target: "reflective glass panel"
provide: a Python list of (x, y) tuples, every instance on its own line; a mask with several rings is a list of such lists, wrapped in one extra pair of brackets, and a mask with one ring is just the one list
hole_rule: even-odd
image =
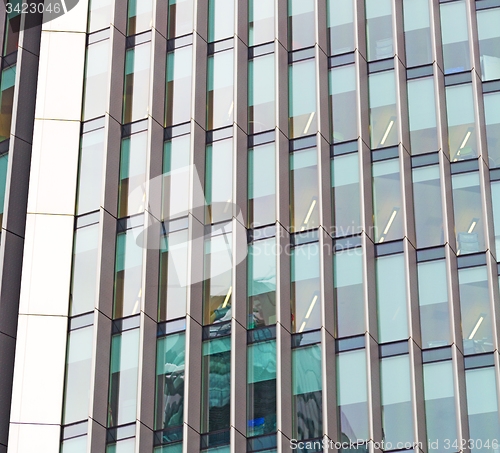
[(12, 13), (7, 13), (7, 17), (5, 33), (5, 40), (4, 44), (3, 55), (5, 56), (17, 51), (19, 38), (19, 34), (21, 22), (21, 13), (17, 11), (17, 5), (21, 6), (19, 0), (14, 0), (9, 2), (12, 6)]
[(500, 24), (500, 8), (494, 8), (485, 10), (477, 11), (477, 19), (479, 43), (482, 78), (483, 81), (500, 79), (500, 27), (497, 25)]
[(384, 147), (398, 145), (398, 122), (396, 110), (396, 91), (394, 70), (384, 72), (369, 74), (369, 91), (370, 125), (371, 147), (373, 149)]
[(152, 25), (153, 4), (152, 0), (128, 0), (128, 10), (127, 33), (128, 36), (134, 35), (151, 29)]
[(72, 276), (70, 314), (70, 316), (86, 313), (94, 310), (95, 305), (97, 277), (98, 261), (99, 227), (99, 223), (85, 227), (77, 229), (75, 235)]
[(123, 122), (124, 124), (139, 120), (147, 117), (149, 110), (149, 88), (151, 43), (147, 42), (130, 49), (126, 50), (125, 73), (124, 102), (123, 113)]
[(433, 63), (431, 40), (429, 8), (429, 4), (428, 0), (403, 0), (404, 24), (404, 30), (407, 67), (412, 67)]
[(273, 129), (275, 126), (275, 92), (274, 53), (249, 60), (248, 66), (249, 76), (248, 82), (249, 86), (248, 95), (248, 114), (249, 128), (248, 133), (251, 134)]
[(91, 45), (87, 46), (87, 57), (86, 61), (84, 99), (82, 119), (84, 121), (104, 115), (107, 109), (108, 97), (108, 79), (109, 51), (110, 41), (107, 39)]
[(170, 39), (188, 34), (193, 32), (193, 0), (169, 0), (168, 19), (168, 39)]
[(161, 338), (157, 340), (156, 391), (156, 410), (155, 429), (163, 429), (183, 425), (184, 397), (184, 381), (185, 359), (185, 333), (180, 333)]
[(112, 0), (91, 0), (90, 3), (89, 13), (88, 32), (90, 33), (109, 27), (111, 22), (112, 10)]
[(181, 441), (180, 443), (176, 443), (171, 445), (167, 445), (156, 447), (154, 449), (154, 453), (182, 453), (183, 451), (183, 445)]
[(443, 216), (442, 209), (439, 165), (434, 165), (412, 169), (414, 206), (416, 238), (417, 248), (421, 248), (439, 245), (444, 243)]
[(90, 386), (91, 376), (91, 362), (93, 346), (93, 326), (89, 326), (81, 329), (70, 331), (68, 335), (68, 347), (67, 351), (64, 401), (63, 414), (63, 424), (65, 425), (85, 420), (89, 417)]
[(182, 230), (166, 234), (162, 240), (162, 247), (160, 251), (160, 291), (159, 320), (162, 321), (175, 319), (186, 316), (188, 265), (188, 230)]
[(292, 332), (294, 333), (317, 329), (321, 327), (320, 273), (319, 243), (311, 243), (292, 248), (291, 260), (292, 296)]
[(248, 346), (247, 355), (247, 437), (272, 433), (276, 431), (276, 340), (260, 342)]
[(231, 37), (234, 35), (234, 0), (208, 0), (209, 11), (208, 12), (208, 42), (212, 42), (217, 41)]
[(376, 258), (377, 305), (378, 309), (379, 343), (383, 343), (401, 340), (408, 338), (407, 314), (406, 299), (405, 276), (405, 263), (403, 254), (396, 254)]
[(333, 141), (336, 143), (356, 139), (358, 138), (357, 127), (357, 110), (355, 65), (347, 65), (330, 69), (329, 88), (331, 116), (331, 128)]
[(122, 140), (120, 171), (119, 194), (119, 209), (118, 216), (121, 218), (144, 212), (145, 206), (146, 163), (147, 155), (147, 132), (135, 134)]
[(319, 344), (292, 350), (292, 380), (293, 416), (293, 438), (299, 440), (316, 438), (323, 435), (322, 392), (321, 361), (321, 346)]
[(393, 43), (392, 20), (392, 5), (390, 0), (366, 0), (366, 21), (367, 51), (368, 61), (390, 58), (394, 56)]
[(247, 269), (248, 275), (248, 329), (276, 324), (276, 238), (269, 238), (271, 239), (262, 240), (251, 243), (248, 250), (248, 265)]
[[(495, 372), (495, 367), (493, 367), (465, 370), (466, 379), (467, 401), (467, 406), (469, 426), (469, 438), (474, 440), (474, 445), (471, 445), (471, 451), (485, 451), (488, 447), (477, 448), (478, 445), (482, 447), (489, 441), (490, 446), (493, 439), (500, 440), (500, 433)], [(480, 445), (478, 441), (482, 441)]]
[(80, 154), (77, 203), (76, 214), (81, 214), (98, 210), (101, 204), (102, 178), (103, 159), (105, 132), (104, 128), (82, 134)]
[(2, 227), (4, 208), (6, 185), (8, 165), (8, 153), (0, 155), (0, 228)]
[(204, 324), (212, 324), (216, 322), (228, 321), (231, 319), (232, 287), (232, 233), (224, 233), (210, 238), (205, 241), (205, 264), (204, 297)]
[(439, 447), (432, 449), (437, 452), (450, 451), (444, 447), (447, 441), (451, 445), (457, 441), (457, 426), (455, 405), (453, 372), (452, 361), (448, 360), (443, 362), (427, 363), (423, 365), (424, 392), (425, 402), (425, 414), (428, 442)]
[(290, 198), (291, 220), (291, 231), (294, 232), (307, 230), (317, 228), (319, 224), (318, 187), (317, 160), (317, 148), (311, 148), (304, 150), (296, 151), (290, 154)]
[(165, 126), (170, 126), (190, 121), (191, 117), (191, 110), (192, 58), (192, 46), (186, 46), (175, 50), (167, 54), (167, 70), (166, 74), (167, 78), (166, 93), (166, 115)]
[(374, 216), (375, 238), (376, 242), (381, 242), (403, 238), (403, 213), (400, 211), (402, 206), (400, 173), (399, 164), (399, 158), (378, 162), (374, 162), (372, 166), (373, 186), (373, 202)]
[(139, 313), (142, 293), (142, 259), (143, 249), (136, 241), (136, 237), (141, 232), (133, 230), (128, 230), (117, 235), (116, 257), (115, 280), (115, 290), (114, 313), (113, 315), (115, 319)]
[(337, 403), (340, 413), (340, 429), (342, 442), (349, 441), (356, 443), (358, 439), (363, 440), (369, 439), (368, 420), (367, 385), (366, 353), (364, 349), (340, 353), (337, 357)]
[(316, 102), (316, 93), (315, 66), (314, 59), (297, 62), (289, 66), (289, 130), (290, 138), (295, 138), (316, 133), (317, 129)]
[(452, 175), (453, 201), (455, 224), (455, 229), (457, 244), (457, 255), (477, 252), (485, 250), (484, 227), (483, 222), (482, 207), (479, 177), (478, 171), (468, 173)]
[(422, 349), (444, 346), (451, 343), (451, 338), (449, 322), (449, 312), (447, 283), (446, 264), (446, 260), (436, 260), (434, 261), (424, 262), (418, 263), (418, 288), (420, 312), (420, 320), (422, 340)]
[(208, 57), (207, 112), (207, 130), (216, 129), (233, 124), (233, 112), (234, 108), (233, 93), (233, 50), (220, 52)]
[(230, 387), (231, 373), (231, 339), (229, 335), (227, 337), (211, 340), (203, 343), (202, 372), (202, 433), (210, 432), (230, 428), (230, 397), (231, 391)]
[(327, 21), (329, 41), (329, 55), (335, 55), (353, 51), (355, 47), (354, 38), (354, 19), (353, 2), (350, 0), (327, 0), (328, 16)]
[(452, 161), (471, 159), (478, 156), (477, 147), (477, 141), (475, 125), (475, 110), (471, 83), (462, 85), (450, 86), (446, 87), (446, 100), (450, 153), (450, 157)]
[(358, 156), (358, 152), (349, 154), (336, 156), (331, 162), (331, 167), (333, 214), (334, 236), (345, 236), (355, 234), (361, 232), (360, 207), (359, 165)]
[(252, 46), (273, 41), (274, 39), (274, 18), (275, 4), (274, 0), (249, 0), (248, 4), (249, 6), (249, 46)]
[(493, 220), (495, 236), (496, 254), (497, 257), (500, 257), (500, 181), (492, 181), (491, 184), (492, 208), (493, 208)]
[(139, 354), (139, 329), (133, 329), (113, 336), (111, 347), (111, 370), (109, 396), (108, 411), (108, 427), (118, 426), (136, 421), (137, 415), (136, 411), (137, 405), (138, 372)]
[(315, 35), (314, 0), (288, 0), (288, 51), (314, 46), (315, 42)]
[[(470, 60), (467, 15), (466, 4), (465, 0), (456, 1), (440, 4), (440, 10), (443, 53), (445, 74), (460, 72), (470, 70), (471, 66)], [(461, 108), (466, 112), (467, 108)]]
[(490, 168), (499, 167), (500, 165), (500, 92), (493, 93), (488, 93), (484, 94), (484, 104), (486, 128), (486, 132), (488, 152), (488, 162)]
[(395, 446), (399, 442), (413, 442), (413, 423), (411, 397), (410, 370), (409, 355), (401, 355), (381, 359), (380, 369), (381, 389), (382, 419), (383, 439), (385, 443), (390, 443)]
[(432, 76), (427, 78), (408, 80), (408, 101), (411, 153), (414, 155), (438, 150), (437, 132), (436, 111), (434, 92), (434, 81)]
[(61, 445), (61, 453), (87, 453), (87, 435), (86, 435), (75, 438), (69, 439), (63, 441)]
[(491, 311), (489, 298), (487, 270), (485, 266), (478, 266), (478, 267), (459, 269), (459, 281), (462, 330), (465, 355), (491, 351), (493, 350), (492, 327)]
[(337, 331), (338, 337), (343, 337), (365, 333), (365, 324), (363, 288), (363, 253), (360, 247), (335, 252), (334, 258), (334, 299), (336, 303), (337, 317)]
[(233, 180), (232, 176), (233, 170), (233, 142), (231, 138), (208, 144), (206, 150), (206, 155), (205, 196), (207, 209), (206, 214), (206, 223), (216, 223), (225, 220), (231, 219), (233, 212), (232, 200), (233, 200), (232, 188)]
[(127, 439), (116, 442), (117, 443), (108, 444), (106, 449), (106, 453), (134, 453), (135, 451), (135, 438), (130, 438), (132, 439)]
[(1, 73), (0, 94), (0, 141), (6, 140), (10, 137), (12, 113), (15, 86), (16, 70), (16, 65), (5, 68)]

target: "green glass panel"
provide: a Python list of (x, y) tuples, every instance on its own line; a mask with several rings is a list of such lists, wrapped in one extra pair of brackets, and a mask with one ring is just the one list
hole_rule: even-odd
[(406, 56), (407, 67), (413, 67), (433, 63), (430, 25), (429, 2), (426, 0), (403, 0), (404, 24), (404, 29)]
[(293, 63), (289, 67), (289, 129), (290, 139), (317, 133), (316, 97), (315, 63), (313, 59)]
[(369, 96), (370, 118), (370, 127), (371, 149), (381, 148), (390, 146), (394, 146), (398, 144), (398, 118), (396, 106), (396, 95), (395, 74), (393, 70), (369, 74)]
[(392, 17), (392, 2), (389, 0), (365, 0), (366, 10), (366, 23), (367, 53), (368, 61), (390, 58), (394, 56), (393, 42)]
[(455, 2), (443, 3), (440, 4), (440, 11), (443, 54), (445, 74), (467, 71), (471, 69), (468, 32), (467, 12), (465, 0), (460, 0)]

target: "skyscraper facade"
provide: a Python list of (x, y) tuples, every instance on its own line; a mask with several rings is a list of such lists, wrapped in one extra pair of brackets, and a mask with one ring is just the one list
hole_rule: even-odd
[(350, 451), (367, 452), (413, 450), (421, 453), (500, 451), (500, 290), (500, 0), (88, 0), (46, 2), (0, 4), (2, 47), (0, 86), (0, 199), (2, 226), (0, 249), (0, 452), (17, 453), (264, 453)]

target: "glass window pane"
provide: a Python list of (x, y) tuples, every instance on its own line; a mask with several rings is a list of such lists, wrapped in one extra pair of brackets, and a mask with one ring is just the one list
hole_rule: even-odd
[(294, 63), (289, 66), (289, 130), (290, 138), (295, 138), (316, 133), (317, 129), (316, 104), (316, 91), (315, 68), (314, 59)]
[(454, 2), (444, 3), (440, 4), (441, 20), (441, 26), (443, 53), (445, 74), (460, 72), (470, 70), (471, 68), (469, 49), (467, 14), (465, 0), (460, 0)]
[(288, 0), (288, 50), (294, 50), (307, 47), (314, 46), (315, 42), (315, 35), (314, 0)]
[(119, 211), (118, 216), (120, 218), (144, 212), (145, 206), (146, 161), (148, 144), (147, 143), (147, 132), (135, 134), (122, 140), (121, 158), (120, 167), (119, 200)]
[(382, 242), (403, 238), (403, 215), (400, 211), (402, 206), (400, 173), (399, 164), (399, 158), (378, 162), (374, 162), (372, 166), (373, 184), (373, 199), (375, 238), (376, 242)]
[[(482, 440), (483, 447), (489, 439), (490, 445), (493, 439), (500, 440), (500, 433), (495, 372), (494, 367), (466, 370), (467, 405), (469, 425), (469, 438), (475, 441), (473, 447), (479, 444), (478, 440)], [(481, 449), (471, 447), (471, 452), (478, 451), (483, 451), (487, 448)]]
[(455, 405), (454, 388), (453, 369), (451, 361), (428, 363), (423, 365), (424, 392), (425, 402), (425, 414), (428, 442), (439, 447), (432, 450), (442, 452), (447, 451), (444, 446), (446, 441), (451, 445), (457, 442), (457, 426)]
[(401, 355), (393, 357), (383, 358), (380, 365), (381, 391), (383, 438), (385, 443), (391, 443), (394, 447), (399, 442), (413, 442), (413, 423), (411, 397), (409, 355)]
[(500, 28), (498, 25), (500, 22), (500, 8), (495, 8), (479, 11), (477, 11), (478, 32), (482, 77), (483, 81), (498, 79), (500, 78)]
[(337, 332), (339, 337), (343, 337), (365, 333), (365, 324), (363, 286), (363, 253), (360, 247), (335, 252), (334, 258), (334, 299), (336, 303), (337, 317)]
[(188, 34), (193, 32), (193, 0), (169, 0), (168, 19), (168, 39), (170, 39)]
[(438, 260), (418, 263), (418, 288), (420, 312), (420, 318), (422, 341), (422, 349), (444, 346), (451, 343), (451, 339), (449, 321), (449, 312), (447, 283), (446, 264), (446, 260)]
[(137, 34), (151, 29), (152, 25), (153, 4), (152, 0), (128, 0), (128, 11), (127, 34), (129, 36)]
[(477, 140), (475, 126), (475, 110), (471, 83), (446, 87), (446, 100), (450, 153), (450, 157), (452, 161), (462, 160), (475, 158), (478, 156), (477, 147)]
[(5, 34), (5, 40), (4, 44), (3, 55), (6, 56), (12, 53), (17, 51), (19, 38), (19, 34), (21, 22), (21, 13), (16, 11), (17, 5), (21, 6), (19, 0), (14, 0), (9, 2), (12, 6), (12, 12), (7, 14), (7, 18)]
[(265, 240), (257, 241), (249, 245), (248, 256), (248, 319), (248, 329), (276, 324), (276, 238), (271, 238)]
[(396, 254), (376, 258), (377, 303), (378, 311), (379, 343), (383, 343), (401, 340), (408, 338), (407, 314), (406, 299), (405, 276), (405, 263), (403, 254)]
[(292, 248), (291, 260), (292, 302), (292, 332), (294, 333), (317, 329), (321, 327), (320, 274), (319, 243), (312, 243)]
[(209, 11), (208, 12), (208, 42), (213, 42), (234, 36), (234, 0), (208, 0)]
[(75, 438), (69, 439), (63, 441), (61, 445), (61, 453), (87, 453), (87, 435), (86, 435)]
[(210, 432), (225, 429), (229, 429), (230, 423), (230, 397), (231, 391), (230, 387), (231, 371), (231, 337), (227, 336), (228, 337), (211, 340), (203, 343), (202, 378), (202, 433)]
[(275, 143), (269, 143), (249, 149), (248, 154), (248, 220), (249, 226), (254, 228), (260, 226), (272, 224), (276, 221), (276, 174), (275, 170), (276, 164), (275, 147)]
[(317, 228), (319, 223), (318, 189), (317, 154), (317, 148), (305, 149), (307, 150), (296, 151), (290, 154), (290, 190), (291, 228), (291, 232), (302, 231)]
[(233, 93), (233, 50), (220, 52), (208, 57), (207, 112), (207, 130), (217, 129), (226, 126), (232, 125), (233, 121), (233, 112), (234, 108)]
[(112, 8), (112, 0), (90, 0), (89, 16), (88, 31), (89, 33), (109, 27), (111, 22)]
[(230, 232), (209, 238), (205, 242), (205, 262), (204, 297), (204, 325), (212, 324), (216, 322), (228, 321), (231, 319), (232, 287), (232, 235)]
[(494, 93), (488, 93), (484, 94), (484, 104), (488, 153), (489, 161), (489, 168), (500, 167), (500, 92), (496, 92)]
[(321, 358), (321, 347), (319, 344), (292, 350), (292, 384), (293, 406), (293, 438), (299, 440), (316, 438), (323, 436), (322, 395)]
[(394, 70), (382, 72), (369, 75), (369, 92), (371, 149), (373, 149), (390, 146), (398, 145), (398, 122), (396, 110), (396, 91)]
[(192, 69), (192, 46), (187, 46), (175, 50), (167, 54), (167, 69), (166, 75), (167, 79), (166, 92), (166, 117), (165, 126), (170, 126), (190, 121), (191, 117), (191, 99)]
[(366, 0), (366, 23), (367, 45), (367, 51), (368, 61), (390, 58), (394, 56), (393, 43), (392, 20), (392, 5), (390, 0)]
[(75, 237), (73, 259), (70, 316), (86, 313), (94, 310), (96, 300), (97, 271), (98, 265), (99, 223), (75, 230)]
[(188, 266), (188, 233), (187, 229), (167, 234), (162, 238), (162, 247), (160, 251), (160, 293), (159, 316), (160, 321), (170, 320), (180, 318), (186, 316), (187, 290)]
[(233, 212), (232, 200), (233, 180), (232, 176), (233, 170), (233, 142), (231, 138), (224, 140), (218, 141), (208, 145), (206, 149), (206, 176), (205, 180), (206, 218), (206, 223), (216, 223), (225, 220), (231, 219)]
[(155, 429), (165, 429), (183, 424), (184, 394), (185, 347), (185, 334), (181, 333), (161, 338), (157, 340), (156, 391), (156, 410)]
[(358, 440), (369, 440), (367, 390), (367, 382), (366, 353), (364, 349), (341, 353), (337, 357), (337, 403), (339, 407), (340, 415), (340, 424), (341, 438), (344, 443), (347, 439), (355, 444)]
[(457, 243), (457, 254), (473, 253), (485, 250), (484, 228), (482, 219), (481, 194), (479, 184), (479, 176), (478, 172), (473, 172), (469, 173), (452, 175), (453, 201), (456, 237)]
[(167, 445), (156, 447), (154, 449), (154, 453), (182, 453), (183, 451), (183, 445), (181, 441), (180, 443), (176, 443), (171, 445)]
[(491, 312), (489, 296), (487, 270), (485, 265), (473, 268), (459, 269), (459, 281), (462, 330), (465, 355), (491, 351), (493, 351), (492, 326)]
[(248, 346), (247, 365), (247, 436), (256, 436), (276, 432), (276, 340), (256, 343)]
[(4, 208), (6, 185), (8, 165), (8, 153), (0, 155), (0, 229), (2, 226)]
[(140, 304), (142, 293), (142, 260), (143, 248), (136, 243), (136, 236), (140, 233), (133, 230), (128, 230), (117, 235), (115, 281), (114, 319), (136, 314), (140, 312)]
[(329, 40), (329, 54), (332, 55), (342, 54), (348, 52), (354, 51), (355, 46), (354, 39), (354, 18), (353, 3), (352, 1), (338, 0), (328, 0), (327, 2), (328, 14), (327, 21)]
[(138, 370), (139, 356), (139, 329), (134, 329), (112, 336), (111, 355), (111, 369), (108, 414), (108, 427), (118, 426), (136, 421), (137, 415), (136, 411), (137, 403)]
[(151, 43), (147, 42), (126, 51), (125, 72), (124, 102), (123, 113), (123, 122), (124, 124), (139, 120), (147, 117), (149, 110), (149, 88)]
[(134, 453), (135, 451), (135, 438), (130, 439), (122, 440), (112, 444), (108, 444), (107, 448), (106, 449), (106, 453)]
[(441, 190), (439, 169), (439, 165), (434, 165), (412, 169), (414, 206), (416, 238), (417, 248), (429, 247), (444, 244), (443, 218), (441, 198)]
[(16, 70), (16, 66), (14, 65), (3, 70), (1, 74), (0, 93), (0, 141), (6, 140), (10, 137), (12, 113), (15, 86)]
[(274, 22), (275, 0), (249, 0), (248, 4), (249, 6), (249, 46), (253, 46), (264, 43), (274, 41)]
[(249, 77), (248, 82), (249, 86), (248, 97), (248, 113), (249, 129), (248, 133), (251, 134), (273, 129), (275, 126), (275, 85), (274, 62), (274, 53), (249, 60)]
[(336, 156), (332, 159), (331, 164), (332, 193), (334, 229), (334, 236), (345, 236), (355, 234), (361, 232), (360, 207), (359, 165), (358, 156), (358, 152), (349, 154)]
[(407, 67), (412, 67), (433, 63), (431, 40), (429, 8), (429, 4), (428, 0), (403, 0), (404, 24), (404, 29), (406, 56)]
[(333, 141), (336, 143), (350, 140), (354, 140), (358, 138), (357, 127), (357, 118), (356, 77), (355, 65), (348, 65), (330, 69), (329, 88), (331, 116), (331, 125)]
[(410, 135), (411, 153), (414, 155), (438, 150), (436, 112), (433, 76), (427, 78), (408, 80), (408, 105), (409, 115)]
[(87, 212), (95, 211), (99, 209), (101, 204), (102, 178), (103, 160), (105, 133), (105, 129), (99, 129), (82, 135), (80, 155), (77, 204), (76, 210), (77, 214), (83, 214)]
[(107, 109), (108, 97), (108, 77), (109, 55), (109, 48), (110, 42), (107, 38), (106, 40), (98, 42), (87, 47), (87, 54), (85, 76), (84, 102), (82, 119), (84, 121), (104, 115)]
[(495, 181), (491, 183), (492, 206), (493, 210), (493, 220), (495, 236), (496, 254), (497, 257), (500, 257), (500, 182)]
[(93, 345), (93, 326), (89, 326), (78, 330), (70, 331), (68, 335), (68, 345), (66, 363), (66, 368), (63, 416), (63, 424), (65, 425), (85, 420), (89, 417), (90, 386), (91, 376), (91, 364)]

